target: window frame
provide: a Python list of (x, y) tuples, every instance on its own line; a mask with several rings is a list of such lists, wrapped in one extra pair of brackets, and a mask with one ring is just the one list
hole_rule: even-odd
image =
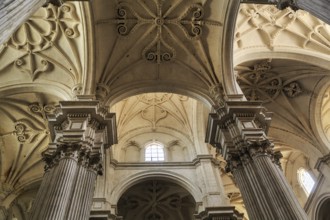
[[(313, 176), (309, 171), (302, 167), (297, 170), (297, 175), (298, 181), (301, 187), (305, 193), (307, 197), (310, 195), (313, 190), (314, 187), (316, 182)], [(312, 186), (310, 186), (311, 184), (312, 183), (307, 181), (313, 181), (313, 182)]]
[[(149, 162), (147, 163), (154, 162), (165, 162), (166, 156), (165, 152), (165, 148), (163, 144), (157, 141), (154, 141), (150, 142), (145, 145), (144, 158), (144, 162)], [(150, 153), (149, 151), (150, 149)]]

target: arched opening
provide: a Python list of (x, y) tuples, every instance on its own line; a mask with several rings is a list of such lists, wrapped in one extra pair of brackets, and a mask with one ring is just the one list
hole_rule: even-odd
[(129, 188), (120, 198), (117, 205), (118, 211), (118, 215), (122, 216), (124, 220), (174, 220), (172, 219), (180, 220), (193, 219), (196, 203), (192, 195), (184, 188), (172, 182), (161, 180), (153, 179), (141, 182)]
[(330, 220), (329, 210), (330, 206), (330, 198), (326, 198), (323, 202), (321, 202), (320, 206), (319, 206), (317, 214), (315, 219), (320, 220)]

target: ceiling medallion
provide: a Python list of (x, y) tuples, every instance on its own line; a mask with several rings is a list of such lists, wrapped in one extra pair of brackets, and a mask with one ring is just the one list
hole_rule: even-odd
[(182, 14), (174, 18), (171, 16), (171, 12), (181, 4), (174, 4), (169, 9), (165, 10), (163, 6), (164, 0), (154, 0), (147, 3), (138, 0), (138, 3), (146, 13), (147, 16), (142, 16), (132, 7), (128, 3), (121, 2), (118, 4), (117, 13), (117, 17), (114, 21), (117, 25), (118, 34), (123, 37), (126, 37), (133, 34), (139, 27), (148, 25), (154, 32), (153, 40), (143, 48), (142, 55), (143, 59), (158, 64), (175, 59), (176, 53), (175, 49), (169, 44), (169, 39), (173, 40), (177, 38), (174, 29), (178, 29), (182, 31), (186, 37), (191, 40), (198, 39), (202, 34), (202, 29), (205, 24), (220, 26), (222, 24), (212, 21), (207, 21), (203, 20), (204, 12), (202, 5), (197, 4), (193, 4)]

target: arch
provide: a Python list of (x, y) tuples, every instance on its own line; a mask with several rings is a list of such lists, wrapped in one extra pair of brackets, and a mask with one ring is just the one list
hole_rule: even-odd
[(0, 87), (0, 94), (2, 97), (19, 94), (26, 93), (36, 93), (49, 94), (55, 96), (56, 96), (62, 100), (72, 100), (73, 98), (71, 89), (68, 87), (58, 83), (40, 83), (34, 82), (36, 83), (19, 83), (12, 85)]
[(227, 11), (227, 17), (226, 22), (224, 25), (223, 34), (224, 38), (222, 48), (223, 46), (222, 53), (222, 61), (223, 69), (222, 76), (224, 91), (227, 96), (234, 95), (241, 95), (243, 98), (243, 94), (240, 89), (237, 83), (233, 68), (234, 56), (233, 46), (234, 42), (235, 28), (231, 27), (236, 27), (236, 22), (239, 10), (240, 5), (240, 1), (229, 1), (229, 5)]
[(113, 192), (111, 195), (110, 200), (111, 204), (117, 204), (120, 198), (123, 194), (125, 192), (131, 187), (136, 184), (149, 179), (155, 179), (166, 180), (177, 184), (181, 186), (185, 189), (192, 195), (195, 200), (197, 204), (202, 202), (202, 198), (203, 198), (201, 190), (194, 184), (188, 179), (181, 175), (170, 171), (160, 170), (153, 170), (151, 171), (143, 171), (123, 180), (117, 184), (114, 188)]
[(321, 79), (317, 85), (314, 91), (315, 94), (320, 94), (316, 97), (312, 97), (311, 105), (310, 110), (310, 116), (312, 129), (316, 131), (315, 134), (319, 140), (319, 142), (323, 145), (319, 146), (322, 147), (322, 153), (326, 154), (330, 150), (328, 146), (329, 146), (329, 142), (330, 140), (327, 138), (322, 125), (322, 113), (321, 115), (323, 100), (323, 96), (329, 88), (330, 86), (330, 81), (328, 80), (323, 80)]
[(128, 98), (132, 96), (139, 95), (145, 93), (155, 93), (159, 92), (166, 93), (172, 93), (187, 96), (194, 99), (200, 101), (209, 107), (211, 107), (214, 103), (210, 95), (208, 90), (192, 85), (189, 85), (189, 88), (181, 84), (172, 82), (171, 83), (167, 82), (160, 82), (156, 84), (153, 80), (149, 82), (139, 83), (133, 83), (127, 84), (118, 88), (114, 90), (109, 94), (105, 100), (106, 105), (112, 106), (117, 103), (124, 99)]
[(117, 204), (117, 213), (125, 219), (128, 220), (143, 219), (147, 219), (151, 220), (156, 219), (175, 219), (179, 220), (192, 219), (196, 210), (196, 203), (193, 197), (187, 190), (175, 183), (164, 180), (154, 179), (152, 180), (146, 180), (132, 186), (122, 195)]
[(288, 48), (290, 47), (280, 48), (274, 48), (274, 51), (271, 51), (267, 48), (257, 47), (255, 48), (251, 48), (235, 53), (234, 67), (242, 63), (249, 61), (264, 59), (285, 59), (297, 61), (302, 61), (308, 64), (314, 65), (317, 63), (319, 68), (320, 67), (324, 69), (329, 69), (329, 63), (330, 57), (324, 54), (311, 51), (308, 51), (308, 54), (306, 54), (306, 49)]
[(321, 196), (319, 201), (316, 207), (316, 210), (314, 218), (316, 220), (330, 220), (329, 210), (330, 206), (330, 193), (328, 193)]

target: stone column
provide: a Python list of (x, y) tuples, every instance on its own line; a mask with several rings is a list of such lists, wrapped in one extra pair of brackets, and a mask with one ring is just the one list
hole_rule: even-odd
[(109, 113), (104, 109), (99, 106), (98, 102), (94, 101), (75, 101), (73, 102), (61, 102), (59, 110), (56, 114), (49, 116), (50, 133), (54, 142), (50, 144), (47, 150), (43, 153), (43, 157), (46, 163), (45, 169), (46, 171), (31, 212), (31, 220), (88, 220), (91, 207), (95, 182), (98, 174), (102, 174), (102, 159), (105, 147), (116, 142), (115, 121), (115, 115)]
[(241, 192), (242, 196), (244, 200), (244, 203), (248, 212), (250, 219), (257, 220), (271, 219), (275, 219), (273, 212), (275, 211), (269, 207), (267, 198), (262, 189), (263, 189), (259, 182), (260, 178), (255, 172), (255, 168), (253, 164), (249, 161), (245, 161), (243, 167), (243, 164), (238, 157), (233, 157), (230, 161), (230, 166), (237, 185)]
[(273, 151), (273, 145), (266, 136), (270, 122), (270, 114), (257, 102), (227, 102), (224, 107), (217, 110), (217, 113), (210, 114), (207, 132), (207, 142), (217, 147), (227, 161), (227, 171), (232, 173), (241, 192), (250, 219), (255, 220), (276, 220), (280, 219), (291, 220), (307, 220), (307, 216), (294, 195), (292, 189), (286, 180), (282, 171), (281, 172), (279, 161), (281, 154)]

